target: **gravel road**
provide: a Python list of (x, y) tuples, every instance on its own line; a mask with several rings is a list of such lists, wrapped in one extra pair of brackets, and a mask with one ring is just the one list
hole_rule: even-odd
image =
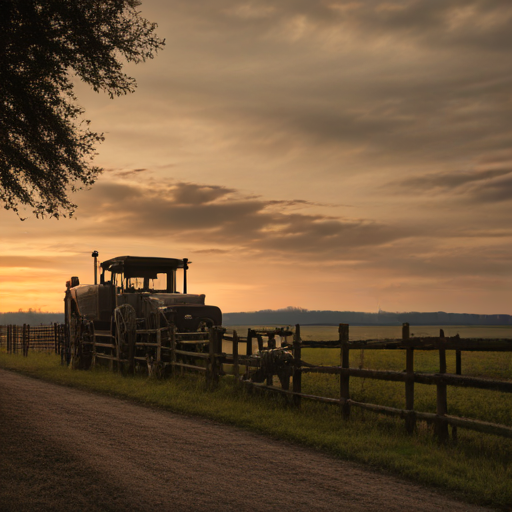
[(122, 400), (80, 391), (47, 383), (0, 369), (0, 510), (5, 511), (207, 511), (349, 511), (482, 511), (486, 509), (461, 503), (427, 488), (369, 470), (359, 465), (338, 460), (323, 454), (206, 420), (179, 415), (141, 406)]

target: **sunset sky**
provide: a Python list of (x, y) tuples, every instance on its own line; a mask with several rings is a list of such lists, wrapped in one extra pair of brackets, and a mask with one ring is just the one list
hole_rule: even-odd
[(95, 162), (106, 170), (94, 186), (71, 197), (78, 205), (76, 219), (19, 220), (15, 214), (1, 209), (0, 312), (23, 310), (62, 311), (65, 283), (74, 274), (84, 283), (93, 282), (92, 250), (99, 251), (101, 261), (120, 255), (188, 257), (191, 261), (189, 292), (206, 294), (207, 301), (227, 312), (298, 307), (313, 309), (368, 311), (434, 311), (512, 314), (512, 2), (508, 0), (313, 1), (143, 0), (142, 14), (159, 25), (158, 34), (167, 44), (154, 60), (125, 69), (139, 82), (136, 93), (113, 100), (78, 83), (76, 93), (95, 131), (106, 133)]

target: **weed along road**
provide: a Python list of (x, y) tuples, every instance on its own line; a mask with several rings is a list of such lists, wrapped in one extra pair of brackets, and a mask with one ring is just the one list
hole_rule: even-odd
[(271, 511), (404, 511), (430, 511), (434, 510), (475, 511), (487, 509), (462, 503), (435, 491), (303, 448), (280, 442), (207, 420), (183, 416), (134, 404), (126, 401), (50, 384), (0, 369), (0, 511), (46, 510), (101, 511)]

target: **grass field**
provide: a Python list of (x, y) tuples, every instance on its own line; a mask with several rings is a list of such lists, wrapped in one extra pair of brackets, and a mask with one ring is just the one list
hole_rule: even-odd
[[(28, 375), (61, 384), (124, 398), (182, 413), (199, 415), (268, 435), (323, 450), (343, 459), (356, 461), (455, 493), (463, 499), (507, 510), (512, 510), (512, 440), (459, 429), (459, 441), (457, 445), (438, 446), (425, 423), (418, 423), (418, 433), (411, 437), (404, 433), (403, 422), (354, 409), (351, 421), (342, 422), (337, 407), (304, 401), (300, 411), (285, 405), (283, 397), (253, 395), (234, 385), (232, 379), (224, 378), (216, 391), (205, 390), (203, 377), (187, 376), (161, 381), (140, 377), (122, 377), (99, 368), (93, 372), (73, 371), (60, 365), (60, 359), (54, 355), (31, 353), (28, 358), (0, 352), (0, 367), (20, 371)], [(474, 390), (450, 390), (448, 397), (449, 412), (512, 425), (510, 396)], [(402, 407), (404, 399), (403, 384), (387, 383), (351, 378), (351, 389), (356, 399)], [(463, 354), (463, 373), (510, 379), (510, 358), (474, 356)], [(397, 351), (374, 353), (354, 351), (352, 365), (385, 369), (404, 370), (404, 354)], [(303, 375), (304, 391), (337, 396), (337, 377), (324, 375)], [(303, 359), (311, 363), (338, 364), (339, 350), (325, 350), (303, 349)], [(435, 410), (435, 386), (417, 386), (416, 397), (418, 409), (428, 411)], [(436, 354), (424, 352), (415, 357), (417, 369), (423, 371), (436, 371)], [(448, 370), (454, 362), (448, 359)]]

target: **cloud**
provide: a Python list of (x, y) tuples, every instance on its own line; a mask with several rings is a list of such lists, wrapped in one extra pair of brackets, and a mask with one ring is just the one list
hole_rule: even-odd
[(108, 182), (96, 184), (94, 191), (83, 194), (79, 209), (87, 215), (87, 226), (83, 226), (81, 232), (94, 232), (97, 236), (118, 237), (142, 236), (159, 238), (172, 236), (182, 241), (193, 240), (197, 243), (221, 245), (265, 253), (271, 251), (282, 253), (297, 252), (314, 254), (320, 251), (334, 254), (342, 248), (346, 250), (357, 247), (378, 246), (408, 235), (405, 231), (366, 219), (346, 218), (322, 214), (307, 214), (275, 208), (276, 205), (311, 206), (309, 202), (301, 200), (280, 201), (257, 198), (246, 199), (238, 191), (224, 187), (190, 183), (160, 184), (160, 188), (138, 184)]
[[(343, 263), (355, 268), (380, 268), (388, 271), (443, 276), (446, 268), (457, 274), (471, 271), (466, 260), (473, 261), (470, 268), (482, 263), (482, 275), (504, 271), (503, 260), (478, 251), (480, 243), (503, 254), (509, 250), (512, 233), (507, 214), (501, 222), (495, 215), (492, 222), (475, 211), (475, 217), (463, 216), (447, 223), (442, 212), (419, 221), (407, 217), (384, 221), (368, 218), (333, 214), (335, 207), (297, 199), (286, 200), (246, 196), (236, 189), (215, 185), (187, 182), (160, 181), (158, 187), (140, 180), (136, 182), (99, 181), (91, 190), (79, 194), (79, 214), (77, 222), (59, 223), (62, 247), (69, 251), (90, 253), (90, 241), (94, 239), (95, 249), (107, 242), (122, 247), (135, 244), (146, 246), (149, 242), (155, 246), (171, 243), (196, 254), (227, 254), (244, 253), (248, 259), (261, 258), (278, 263), (287, 261), (302, 265)], [(437, 191), (440, 183), (453, 195), (453, 189), (470, 187), (468, 194), (476, 190), (489, 194), (500, 190), (495, 181), (509, 176), (504, 169), (461, 176), (441, 173), (421, 177), (424, 181), (409, 180), (406, 186), (423, 190), (429, 198), (428, 190)], [(81, 244), (69, 244), (70, 230), (80, 233)], [(32, 240), (47, 236), (45, 230), (29, 233)], [(61, 244), (54, 238), (49, 250), (54, 250)], [(416, 201), (415, 209), (421, 206), (421, 201)], [(481, 186), (489, 180), (493, 185)]]
[(407, 248), (400, 241), (392, 247), (382, 248), (367, 261), (358, 262), (359, 268), (371, 271), (377, 268), (386, 270), (389, 276), (393, 275), (433, 281), (437, 280), (468, 279), (478, 279), (484, 288), (486, 278), (510, 280), (504, 278), (508, 273), (512, 251), (510, 247), (510, 233), (508, 239), (489, 242), (484, 245), (470, 243), (466, 244), (459, 240), (447, 247), (437, 243), (428, 245), (421, 238), (407, 241)]
[(124, 177), (129, 177), (140, 173), (149, 172), (149, 169), (140, 168), (138, 169), (133, 169), (121, 171), (120, 170), (116, 172), (117, 176)]
[(435, 35), (444, 36), (442, 43), (451, 42), (461, 42), (473, 43), (476, 38), (479, 45), (485, 44), (492, 45), (510, 41), (508, 22), (512, 17), (512, 8), (506, 0), (404, 0), (400, 1), (376, 0), (355, 1), (351, 0), (341, 0), (330, 2), (315, 2), (291, 0), (284, 0), (277, 3), (270, 0), (241, 3), (234, 0), (212, 3), (202, 2), (202, 9), (196, 9), (186, 1), (171, 2), (174, 10), (180, 11), (181, 15), (195, 18), (200, 17), (208, 32), (219, 30), (236, 30), (260, 33), (265, 30), (270, 31), (275, 27), (288, 29), (296, 38), (308, 30), (324, 30), (330, 27), (356, 30), (364, 33), (401, 35), (402, 37), (419, 38)]
[(420, 176), (415, 176), (387, 185), (391, 187), (402, 187), (420, 194), (429, 194), (436, 193), (447, 194), (455, 199), (462, 196), (464, 200), (473, 202), (486, 203), (500, 202), (512, 200), (512, 168), (500, 168), (467, 172), (445, 172), (431, 173)]
[(219, 186), (203, 185), (199, 185), (191, 183), (180, 183), (173, 187), (173, 199), (175, 203), (183, 205), (195, 205), (211, 203), (218, 199), (225, 197), (235, 190)]
[(149, 172), (151, 171), (148, 169), (142, 168), (130, 169), (108, 168), (104, 168), (103, 171), (105, 173), (109, 173), (114, 174), (118, 176), (125, 177), (140, 174), (138, 173)]
[(159, 174), (158, 163), (173, 161), (173, 174), (183, 181), (191, 179), (207, 181), (207, 173), (235, 176), (239, 182), (215, 180), (221, 185), (242, 187), (241, 180), (263, 183), (284, 173), (305, 180), (314, 173), (319, 179), (342, 175), (410, 172), (420, 165), (432, 171), (466, 168), (509, 149), (512, 132), (511, 72), (509, 62), (512, 33), (509, 29), (512, 5), (505, 1), (460, 0), (346, 1), (321, 2), (264, 0), (256, 2), (171, 0), (157, 3), (160, 34), (168, 40), (167, 50), (134, 73), (141, 76), (139, 91), (129, 99), (129, 109), (122, 99), (103, 103), (105, 130), (113, 143), (111, 161), (136, 168), (150, 167)]
[[(322, 163), (327, 150), (336, 154), (345, 173), (357, 165), (361, 169), (374, 171), (383, 162), (404, 166), (420, 161), (434, 167), (467, 159), (475, 159), (507, 149), (512, 135), (510, 89), (512, 80), (507, 49), (512, 46), (512, 5), (504, 1), (461, 0), (349, 1), (320, 2), (286, 1), (237, 2), (233, 1), (211, 2), (170, 1), (164, 5), (169, 16), (162, 21), (162, 30), (170, 45), (180, 45), (180, 54), (161, 54), (167, 64), (154, 77), (155, 115), (184, 119), (200, 129), (211, 128), (211, 136), (202, 136), (201, 143), (217, 143), (224, 153), (273, 158), (289, 154), (300, 163), (304, 154), (320, 162), (317, 173), (334, 173)], [(157, 123), (158, 142), (161, 146), (161, 125)], [(309, 172), (300, 165), (297, 173)], [(350, 152), (356, 152), (357, 158), (346, 156)], [(190, 137), (195, 140), (197, 128)]]
[(299, 199), (293, 200), (267, 200), (266, 202), (267, 208), (279, 208), (283, 210), (298, 209), (302, 209), (310, 207), (351, 207), (351, 205), (346, 204), (324, 203), (316, 202)]
[(399, 184), (412, 189), (414, 188), (431, 190), (437, 188), (456, 188), (461, 187), (467, 184), (473, 184), (478, 181), (481, 186), (482, 182), (487, 182), (497, 177), (500, 177), (508, 174), (512, 174), (512, 169), (495, 169), (489, 170), (470, 172), (456, 172), (432, 173), (421, 176), (415, 176), (404, 180)]
[(208, 249), (196, 250), (192, 251), (197, 254), (226, 254), (230, 252), (229, 250), (216, 249), (214, 248), (212, 249)]
[(495, 179), (487, 180), (479, 186), (473, 186), (470, 192), (472, 199), (482, 203), (494, 203), (508, 201), (512, 201), (512, 171), (504, 176), (500, 176)]

